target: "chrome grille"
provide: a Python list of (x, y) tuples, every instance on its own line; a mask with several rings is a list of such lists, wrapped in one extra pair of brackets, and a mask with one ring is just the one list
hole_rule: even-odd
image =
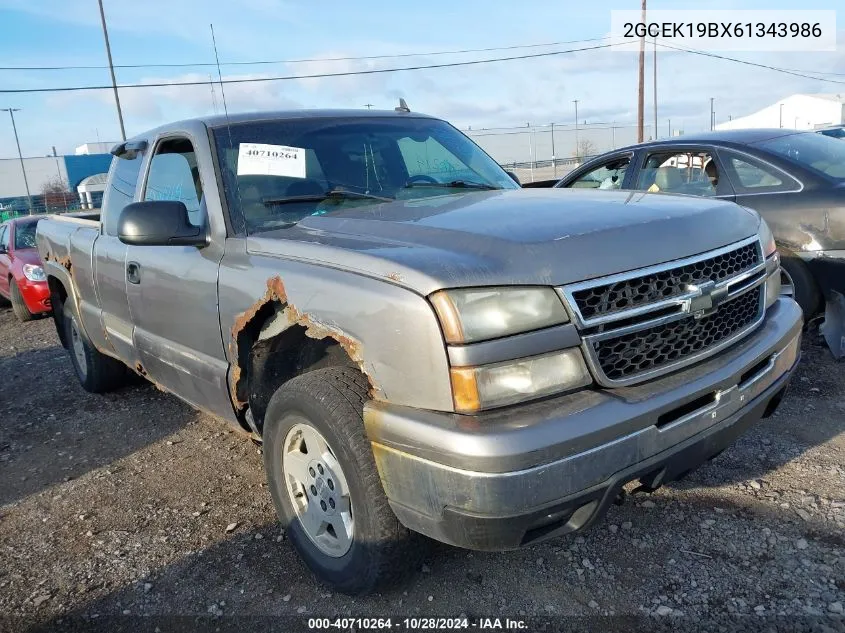
[(563, 287), (560, 291), (581, 334), (584, 355), (598, 383), (610, 387), (629, 385), (662, 375), (706, 358), (747, 335), (763, 321), (766, 267), (759, 240), (754, 237), (694, 257)]
[(691, 316), (666, 324), (653, 327), (617, 337), (594, 341), (593, 345), (599, 365), (607, 378), (615, 381), (651, 371), (673, 361), (682, 360), (707, 348), (720, 343), (747, 327), (757, 319), (760, 309), (762, 286), (758, 287), (724, 304), (712, 315), (698, 319)]
[(572, 293), (576, 306), (585, 320), (614, 313), (683, 294), (685, 285), (698, 284), (709, 280), (717, 283), (752, 268), (760, 262), (760, 254), (755, 242), (714, 256), (663, 270), (656, 271), (648, 274), (579, 290)]

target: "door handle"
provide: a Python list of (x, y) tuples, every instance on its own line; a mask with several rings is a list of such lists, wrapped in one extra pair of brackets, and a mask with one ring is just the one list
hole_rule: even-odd
[(140, 276), (140, 265), (136, 262), (128, 262), (126, 268), (126, 272), (127, 280), (131, 283), (136, 284), (140, 284), (141, 279)]

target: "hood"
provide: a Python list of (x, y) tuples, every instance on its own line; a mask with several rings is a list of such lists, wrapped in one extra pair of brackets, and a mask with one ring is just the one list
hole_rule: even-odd
[(24, 264), (29, 264), (41, 266), (42, 264), (41, 259), (36, 248), (24, 248), (22, 249), (15, 249), (13, 254), (15, 258), (19, 260)]
[(687, 196), (633, 192), (562, 189), (521, 189), (465, 193), (361, 206), (321, 216), (308, 216), (292, 228), (256, 234), (248, 239), (247, 247), (250, 252), (306, 259), (389, 279), (425, 294), (441, 288), (494, 285), (560, 285), (652, 265), (697, 254), (756, 234), (760, 220), (755, 212), (732, 203)]

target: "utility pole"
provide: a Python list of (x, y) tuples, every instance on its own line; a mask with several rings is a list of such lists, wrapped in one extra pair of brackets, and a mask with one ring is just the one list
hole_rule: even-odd
[[(644, 71), (645, 49), (645, 34), (640, 38), (638, 80), (638, 98), (637, 121), (638, 131), (637, 129), (638, 142), (643, 142), (644, 138)], [(646, 0), (642, 0), (642, 17), (641, 21), (645, 26), (646, 20)]]
[(779, 128), (783, 128), (783, 109), (784, 105), (782, 102), (779, 107)]
[(715, 124), (714, 100), (713, 96), (710, 99), (710, 131), (714, 130)]
[(23, 159), (20, 147), (14, 116), (14, 112), (21, 110), (18, 108), (4, 108), (0, 110), (9, 112), (11, 120), (17, 148), (27, 195), (29, 215), (33, 215), (33, 209), (32, 200), (29, 188)]
[(551, 125), (551, 139), (552, 157), (554, 177), (557, 178), (556, 161), (555, 145), (554, 130), (554, 121), (549, 125)]
[(577, 159), (579, 155), (578, 136), (578, 104), (579, 100), (575, 99), (577, 100), (573, 100), (574, 105), (575, 109), (575, 156)]
[(653, 58), (653, 99), (654, 121), (654, 140), (657, 140), (658, 136), (658, 123), (657, 100), (657, 42), (655, 37), (654, 43)]
[(121, 132), (122, 140), (126, 140), (124, 124), (116, 80), (111, 52), (103, 5), (103, 0), (98, 0), (101, 19), (106, 49), (111, 77)]

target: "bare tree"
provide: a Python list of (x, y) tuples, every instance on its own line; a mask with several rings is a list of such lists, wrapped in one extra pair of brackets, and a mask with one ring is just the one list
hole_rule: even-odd
[(44, 183), (41, 189), (41, 193), (44, 199), (44, 203), (47, 210), (66, 210), (69, 204), (75, 202), (75, 195), (69, 191), (67, 184), (61, 178), (57, 177)]
[(577, 159), (582, 160), (588, 158), (598, 153), (595, 144), (589, 139), (584, 138), (580, 140), (578, 144), (577, 153)]

